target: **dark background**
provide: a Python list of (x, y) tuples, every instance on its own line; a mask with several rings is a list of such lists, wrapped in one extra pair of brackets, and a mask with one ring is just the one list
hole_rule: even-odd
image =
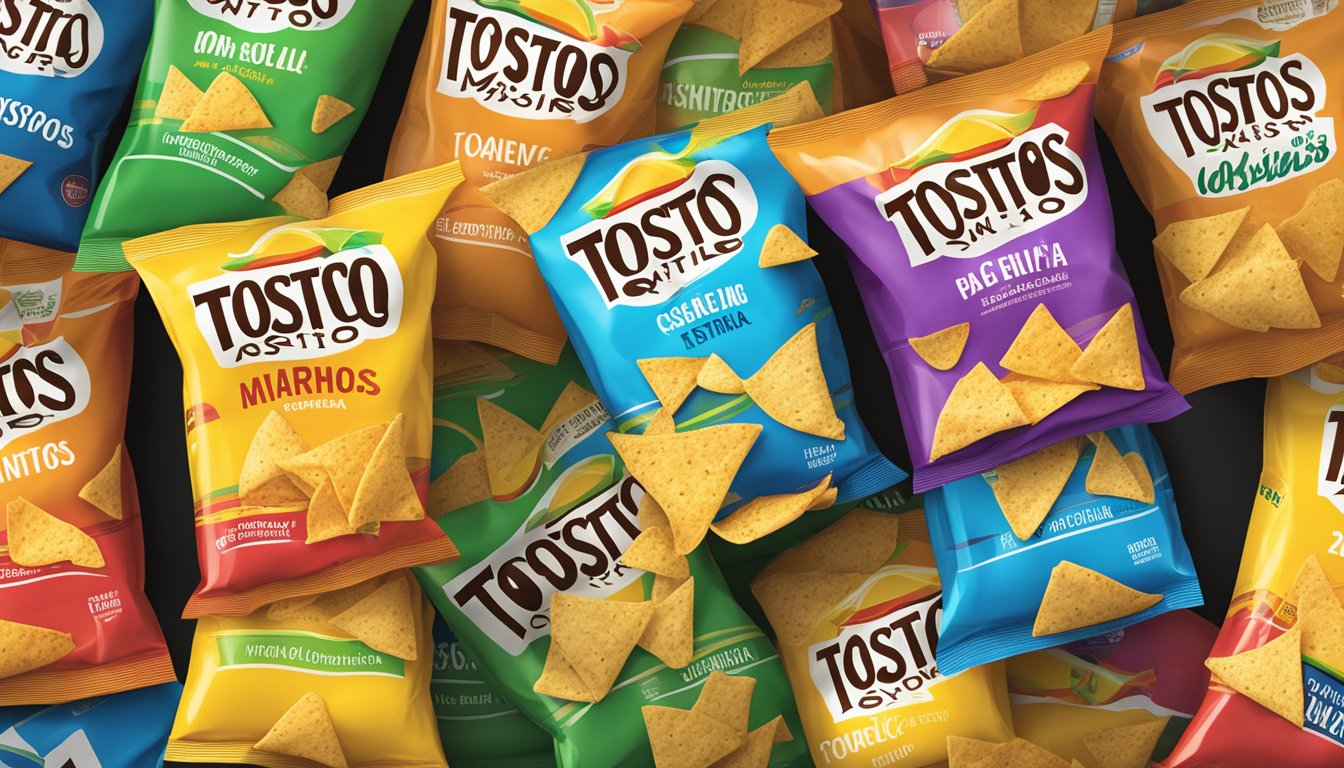
[[(199, 580), (188, 469), (184, 444), (180, 365), (153, 305), (143, 290), (138, 301), (134, 368), (127, 433), (128, 450), (136, 468), (145, 527), (147, 591), (163, 627), (180, 678), (185, 676), (195, 622), (180, 619), (181, 610)], [(1199, 613), (1219, 624), (1229, 603), (1260, 468), (1264, 381), (1250, 380), (1215, 387), (1188, 396), (1192, 409), (1176, 419), (1153, 426), (1171, 474), (1181, 520), (1207, 601)], [(882, 450), (905, 469), (910, 467), (888, 375), (836, 239), (814, 215), (810, 221), (810, 240), (822, 257), (815, 259), (830, 292), (844, 337), (853, 373), (859, 411)], [(410, 78), (428, 15), (428, 0), (415, 2), (396, 41), (365, 120), (345, 156), (331, 189), (332, 195), (381, 181), (387, 150)], [(1151, 346), (1164, 363), (1170, 359), (1172, 339), (1151, 249), (1154, 224), (1129, 185), (1104, 133), (1098, 132), (1114, 210), (1117, 249), (1134, 288)]]

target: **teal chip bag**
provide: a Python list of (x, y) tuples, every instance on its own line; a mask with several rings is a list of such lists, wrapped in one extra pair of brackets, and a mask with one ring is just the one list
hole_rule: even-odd
[[(724, 757), (746, 746), (748, 730), (801, 732), (788, 681), (773, 645), (735, 602), (705, 545), (685, 557), (672, 555), (660, 512), (629, 474), (607, 438), (615, 425), (594, 394), (573, 350), (567, 348), (555, 367), (486, 347), (461, 343), (436, 345), (435, 422), (429, 509), (443, 529), (459, 537), (460, 559), (415, 570), (422, 585), (476, 665), (481, 678), (554, 738), (556, 764), (562, 768), (656, 767), (668, 744), (669, 721), (707, 722), (704, 738)], [(807, 752), (799, 740), (774, 743), (768, 765), (778, 768), (800, 764)], [(711, 701), (750, 688), (732, 707), (693, 709), (704, 693)]]
[(142, 66), (126, 132), (92, 202), (79, 247), (76, 268), (82, 271), (115, 271), (128, 269), (121, 245), (125, 240), (186, 225), (288, 214), (310, 219), (327, 215), (327, 192), (345, 149), (363, 119), (385, 61), (411, 0), (288, 0), (284, 2), (222, 2), (218, 0), (156, 0), (151, 42)]

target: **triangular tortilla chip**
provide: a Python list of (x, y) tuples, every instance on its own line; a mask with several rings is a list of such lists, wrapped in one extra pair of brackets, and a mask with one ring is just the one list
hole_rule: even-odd
[(306, 175), (296, 172), (286, 184), (271, 199), (286, 212), (310, 219), (323, 219), (329, 214), (329, 201), (326, 194)]
[(773, 353), (757, 372), (744, 381), (745, 393), (769, 416), (780, 423), (802, 432), (838, 440), (844, 440), (845, 424), (836, 413), (820, 360), (815, 323), (808, 323)]
[(644, 706), (642, 712), (655, 764), (659, 768), (705, 768), (735, 750), (744, 741), (721, 723), (695, 711), (659, 706)]
[(273, 126), (259, 104), (243, 82), (228, 72), (221, 72), (214, 79), (179, 129), (182, 132), (211, 132), (269, 128)]
[(638, 645), (655, 656), (670, 668), (681, 669), (691, 663), (694, 655), (694, 578), (688, 578), (669, 595), (657, 602), (647, 625), (638, 641)]
[(1064, 97), (1071, 93), (1086, 79), (1091, 67), (1086, 61), (1077, 60), (1059, 64), (1046, 71), (1026, 89), (1023, 95), (1025, 99), (1038, 102)]
[(969, 335), (970, 323), (965, 322), (922, 336), (908, 339), (910, 346), (924, 361), (937, 370), (949, 370), (957, 364), (961, 357)]
[(986, 5), (988, 4), (989, 0), (956, 0), (957, 14), (960, 21), (963, 25), (968, 21)]
[(1344, 607), (1336, 593), (1318, 559), (1313, 554), (1303, 562), (1289, 595), (1289, 600), (1297, 606), (1298, 625), (1302, 630), (1302, 655), (1312, 660), (1339, 669), (1344, 667)]
[(487, 472), (492, 494), (499, 497), (509, 496), (522, 490), (532, 476), (544, 438), (542, 434), (517, 416), (484, 398), (478, 397), (477, 402)]
[(1067, 561), (1061, 561), (1052, 571), (1038, 611), (1033, 629), (1033, 637), (1040, 637), (1096, 625), (1141, 612), (1160, 602), (1164, 595), (1145, 593), (1131, 588), (1102, 574)]
[(680, 579), (658, 574), (655, 577), (650, 599), (655, 605), (669, 596), (687, 580), (685, 579)]
[(757, 682), (756, 678), (746, 675), (731, 675), (715, 669), (705, 680), (693, 710), (727, 726), (739, 737), (745, 737), (748, 731), (749, 725), (751, 702)]
[(307, 501), (307, 495), (294, 484), (278, 462), (296, 457), (308, 450), (308, 446), (278, 411), (270, 411), (254, 434), (243, 463), (238, 482), (238, 496), (244, 505), (276, 506)]
[(832, 20), (828, 18), (810, 28), (777, 50), (758, 62), (755, 69), (760, 70), (776, 68), (792, 68), (824, 63), (825, 59), (832, 55), (834, 48), (834, 33), (832, 27)]
[(529, 234), (537, 232), (547, 224), (565, 200), (579, 175), (588, 153), (583, 152), (550, 161), (481, 187), (479, 191), (508, 215)]
[[(1098, 0), (1032, 0), (1021, 4), (1020, 32), (1024, 53), (1028, 55), (1051, 48), (1085, 34), (1092, 29), (1097, 13)], [(1109, 13), (1104, 20), (1110, 22)]]
[(461, 456), (450, 468), (431, 483), (429, 491), (428, 510), (430, 515), (435, 518), (487, 499), (491, 496), (489, 479), (487, 471), (484, 451), (478, 449)]
[(841, 9), (841, 3), (837, 0), (772, 0), (768, 3), (758, 3), (743, 17), (738, 60), (739, 74), (744, 74), (768, 56)]
[(829, 474), (811, 488), (801, 492), (757, 497), (747, 502), (723, 519), (711, 524), (711, 529), (721, 538), (735, 544), (744, 544), (758, 539), (782, 528), (800, 517), (824, 493), (829, 489), (832, 476)]
[(998, 480), (991, 488), (1012, 530), (1019, 540), (1028, 540), (1047, 516), (1066, 484), (1077, 462), (1079, 453), (1077, 439), (1070, 438), (1045, 447), (1025, 456), (997, 467)]
[(1294, 259), (1301, 259), (1324, 281), (1334, 283), (1344, 248), (1344, 179), (1334, 178), (1319, 185), (1309, 192), (1300, 211), (1281, 223), (1275, 231), (1288, 252)]
[(267, 606), (267, 619), (274, 621), (284, 621), (292, 619), (297, 619), (301, 620), (308, 617), (315, 617), (318, 622), (325, 623), (327, 618), (325, 611), (315, 605), (319, 595), (314, 594), (283, 599), (272, 603)]
[(895, 515), (860, 508), (853, 510), (792, 549), (781, 554), (760, 572), (759, 577), (763, 578), (779, 573), (803, 573), (811, 571), (829, 573), (873, 573), (879, 569), (896, 549), (899, 542), (899, 518)]
[(1111, 728), (1085, 736), (1082, 741), (1103, 768), (1147, 768), (1154, 749), (1166, 726), (1169, 718), (1165, 717), (1148, 723)]
[(1248, 206), (1221, 214), (1173, 222), (1163, 229), (1153, 241), (1156, 250), (1193, 283), (1207, 276), (1216, 264), (1249, 211)]
[(648, 530), (652, 528), (662, 528), (671, 533), (671, 524), (664, 511), (651, 494), (646, 493), (641, 499), (637, 507), (637, 521), (641, 530)]
[(306, 518), (306, 544), (311, 544), (355, 533), (355, 528), (351, 524), (346, 512), (340, 503), (332, 483), (328, 480), (317, 489), (309, 501)]
[(930, 68), (963, 73), (976, 72), (1010, 63), (1023, 57), (1024, 53), (1019, 31), (1019, 11), (1017, 0), (990, 0), (956, 32), (931, 53), (927, 63)]
[(1014, 373), (1005, 377), (1002, 382), (1009, 390), (1032, 425), (1036, 424), (1083, 393), (1098, 390), (1101, 386), (1093, 384), (1058, 382), (1022, 376)]
[(650, 418), (641, 434), (649, 436), (657, 435), (670, 434), (676, 431), (676, 424), (666, 408), (659, 408)]
[(606, 696), (649, 623), (655, 606), (654, 602), (633, 602), (585, 597), (556, 592), (552, 597), (550, 609), (552, 643), (558, 644), (562, 653), (599, 700)]
[(989, 370), (982, 362), (978, 364), (955, 384), (943, 407), (936, 424), (930, 454), (930, 461), (972, 444), (988, 435), (1028, 424), (1027, 418), (1009, 390)]
[(326, 94), (322, 94), (318, 98), (313, 114), (311, 124), (312, 133), (320, 134), (326, 131), (330, 127), (355, 111), (353, 106), (342, 100)]
[[(668, 518), (677, 554), (688, 554), (702, 541), (720, 507), (739, 468), (761, 431), (761, 426), (752, 424), (723, 424), (692, 431), (652, 436), (610, 433), (608, 437), (632, 475), (658, 502)], [(700, 461), (705, 456), (716, 457), (712, 462)]]
[(31, 166), (33, 162), (0, 153), (0, 194), (8, 187)]
[(105, 567), (105, 561), (96, 541), (77, 527), (61, 520), (21, 497), (17, 497), (6, 505), (7, 518), (8, 552), (10, 558), (15, 564), (28, 567), (36, 567), (68, 561), (75, 565), (93, 568)]
[(384, 423), (370, 426), (353, 432), (340, 435), (318, 446), (296, 456), (277, 459), (279, 465), (301, 489), (310, 494), (329, 476), (344, 508), (349, 510), (368, 463), (388, 425)]
[(745, 392), (744, 382), (736, 372), (717, 354), (711, 354), (707, 359), (697, 375), (697, 386), (706, 390), (723, 394), (741, 394)]
[(995, 746), (989, 756), (978, 762), (972, 764), (972, 768), (1068, 768), (1068, 764), (1064, 759), (1037, 745), (1019, 737)]
[(329, 189), (343, 157), (338, 155), (321, 161), (310, 164), (299, 169), (296, 174), (304, 177), (323, 193), (327, 193)]
[(754, 580), (751, 587), (781, 642), (787, 645), (802, 645), (809, 641), (816, 626), (837, 604), (867, 579), (870, 574), (854, 573), (779, 573)]
[(666, 357), (637, 360), (638, 366), (662, 407), (668, 414), (673, 416), (686, 398), (695, 389), (698, 374), (705, 362), (705, 357)]
[(332, 617), (329, 623), (363, 642), (371, 648), (408, 661), (415, 661), (418, 655), (416, 637), (416, 607), (411, 595), (411, 587), (403, 576), (389, 580), (369, 595), (342, 612)]
[(1265, 222), (1253, 211), (1249, 211), (1241, 222), (1227, 244), (1215, 267), (1215, 271), (1223, 271), (1234, 267), (1254, 258), (1256, 253), (1251, 251), (1250, 245), (1265, 227)]
[(689, 578), (689, 567), (685, 556), (677, 554), (674, 550), (670, 530), (657, 527), (643, 530), (620, 557), (620, 562), (629, 567), (681, 579)]
[(1097, 333), (1069, 370), (1069, 374), (1077, 379), (1115, 388), (1138, 391), (1146, 387), (1139, 349), (1132, 305), (1127, 303), (1121, 306)]
[(118, 520), (123, 519), (122, 469), (123, 448), (119, 443), (108, 463), (79, 490), (78, 496), (109, 516)]
[(1219, 681), (1301, 728), (1304, 723), (1304, 696), (1301, 657), (1301, 627), (1294, 628), (1263, 645), (1232, 656), (1209, 658), (1205, 663)]
[(1026, 376), (1060, 382), (1077, 382), (1069, 371), (1083, 353), (1080, 347), (1060, 325), (1044, 304), (1037, 304), (999, 363), (1004, 368)]
[(815, 511), (828, 509), (835, 505), (838, 495), (838, 490), (835, 486), (831, 486), (822, 493), (818, 495), (808, 507), (806, 511)]
[(328, 768), (348, 768), (347, 762), (334, 724), (324, 701), (317, 693), (310, 692), (305, 694), (280, 717), (265, 736), (253, 746), (254, 750), (297, 757), (313, 761)]
[(1302, 278), (1299, 263), (1291, 259), (1272, 228), (1266, 223), (1254, 236), (1236, 262), (1223, 267), (1206, 278), (1188, 286), (1180, 294), (1181, 302), (1192, 308), (1206, 313), (1229, 324), (1250, 330), (1263, 331), (1270, 327), (1285, 328), (1319, 328), (1320, 320)]
[(599, 400), (596, 395), (575, 382), (569, 381), (550, 409), (543, 423), (540, 434), (548, 437), (554, 430), (573, 416)]
[(745, 734), (743, 744), (726, 756), (713, 763), (710, 768), (768, 768), (777, 730), (777, 722), (773, 720)]
[(534, 691), (541, 694), (570, 701), (595, 702), (600, 699), (582, 679), (560, 650), (552, 637), (542, 672), (533, 686)]
[(755, 8), (755, 0), (710, 0), (706, 2), (697, 0), (691, 12), (687, 17), (686, 22), (694, 21), (696, 26), (711, 30), (735, 39), (740, 39), (745, 16)]
[(183, 120), (187, 119), (204, 94), (183, 72), (174, 65), (170, 65), (154, 113), (156, 117)]
[(395, 574), (389, 574), (373, 578), (342, 588), (320, 594), (314, 603), (330, 616), (334, 616), (343, 612), (369, 596), (395, 576)]
[(812, 258), (818, 254), (805, 241), (784, 224), (776, 224), (769, 230), (763, 244), (758, 261), (759, 266), (764, 268), (799, 262)]
[(1136, 500), (1150, 504), (1155, 501), (1155, 490), (1150, 472), (1141, 454), (1131, 451), (1122, 457), (1142, 492)]
[(371, 456), (362, 478), (359, 483), (349, 514), (351, 526), (358, 528), (366, 524), (383, 521), (416, 521), (424, 518), (425, 514), (418, 494), (407, 469), (404, 448), (403, 426), (404, 416), (399, 413), (388, 426)]
[(947, 735), (948, 768), (967, 768), (991, 755), (999, 746), (999, 742), (990, 742), (977, 739), (952, 735)]
[(1129, 463), (1119, 454), (1118, 450), (1104, 433), (1098, 433), (1094, 458), (1086, 476), (1085, 488), (1089, 494), (1125, 498), (1151, 503), (1154, 495), (1150, 476), (1146, 488), (1140, 478), (1136, 476)]
[(0, 680), (44, 667), (62, 658), (72, 652), (76, 646), (70, 634), (46, 628), (8, 621), (0, 620)]

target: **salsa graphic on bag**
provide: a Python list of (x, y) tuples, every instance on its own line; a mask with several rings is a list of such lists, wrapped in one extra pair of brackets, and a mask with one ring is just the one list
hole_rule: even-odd
[(125, 240), (179, 226), (287, 213), (317, 219), (327, 215), (327, 191), (344, 151), (363, 118), (383, 64), (411, 0), (295, 0), (281, 4), (208, 0), (156, 0), (153, 33), (141, 72), (126, 133), (91, 206), (79, 249), (79, 268), (92, 271), (127, 269), (121, 245)]
[(186, 434), (195, 498), (195, 517), (202, 582), (186, 608), (186, 614), (244, 615), (269, 602), (347, 586), (375, 574), (454, 556), (454, 547), (424, 514), (431, 436), (431, 338), (428, 330), (435, 261), (424, 233), (461, 174), (455, 163), (345, 194), (331, 201), (331, 215), (312, 222), (283, 217), (181, 228), (126, 243), (126, 253), (154, 299), (183, 364)]
[(41, 0), (10, 0), (0, 16), (0, 156), (0, 237), (71, 251), (77, 246), (93, 190), (98, 186), (104, 140), (133, 83), (134, 70), (124, 65), (144, 54), (154, 5), (143, 0), (69, 0), (55, 4)]
[(1131, 426), (1064, 440), (981, 475), (954, 482), (926, 494), (932, 540), (945, 593), (937, 658), (943, 673), (1103, 634), (1172, 610), (1202, 605), (1200, 586), (1179, 523), (1170, 478), (1156, 443), (1146, 426)]
[(773, 646), (733, 600), (705, 546), (681, 557), (671, 548), (666, 515), (629, 474), (607, 438), (615, 428), (571, 350), (553, 367), (483, 346), (442, 343), (436, 346), (435, 435), (430, 510), (463, 553), (460, 560), (416, 568), (421, 583), (486, 681), (555, 739), (555, 762), (564, 768), (666, 765), (667, 743), (689, 730), (709, 761), (762, 748), (774, 768), (794, 765), (806, 752), (795, 738), (771, 744), (766, 735), (782, 738), (777, 719), (782, 717), (787, 733), (800, 733), (791, 693)]
[(434, 337), (485, 342), (553, 364), (566, 336), (532, 260), (526, 233), (476, 188), (552, 159), (652, 133), (658, 72), (678, 24), (692, 4), (687, 0), (505, 0), (434, 0), (420, 55), (387, 160), (388, 177), (459, 159), (467, 181), (456, 190), (436, 221), (431, 236), (440, 264), (434, 314)]
[(110, 696), (85, 699), (43, 707), (12, 707), (0, 709), (0, 765), (15, 768), (43, 768), (47, 766), (101, 766), (105, 768), (161, 768), (173, 711), (179, 702), (182, 686), (174, 681)]
[(5, 489), (0, 517), (0, 705), (55, 703), (174, 680), (174, 671), (155, 615), (144, 594), (144, 560), (139, 504), (132, 469), (123, 445), (131, 372), (132, 325), (138, 281), (133, 274), (105, 275), (69, 272), (74, 256), (0, 239), (0, 457), (0, 473)]
[(1344, 689), (1344, 536), (1340, 531), (1344, 484), (1344, 369), (1338, 356), (1268, 382), (1264, 419), (1264, 462), (1232, 601), (1207, 664), (1213, 674), (1212, 683), (1186, 734), (1163, 764), (1171, 768), (1188, 768), (1215, 764), (1237, 768), (1272, 764), (1284, 768), (1324, 768), (1344, 762), (1344, 736), (1339, 705)]
[(1149, 347), (1114, 245), (1112, 215), (1092, 126), (1093, 81), (1110, 33), (1101, 31), (1017, 63), (806, 125), (773, 131), (770, 146), (806, 191), (811, 206), (849, 246), (852, 269), (890, 373), (915, 471), (916, 492), (981, 472), (1065, 438), (1126, 423), (1169, 419), (1188, 407), (1166, 381)]
[(949, 675), (942, 672), (934, 658), (943, 599), (923, 512), (916, 498), (889, 512), (857, 508), (774, 560), (753, 580), (752, 589), (773, 626), (796, 697), (814, 764), (858, 768), (894, 758), (909, 766), (932, 766), (947, 760), (949, 735), (997, 742), (1013, 736), (1003, 664), (995, 663)]
[(1227, 381), (1285, 374), (1344, 347), (1344, 306), (1338, 268), (1344, 248), (1344, 167), (1338, 160), (1337, 120), (1344, 114), (1344, 52), (1337, 43), (1342, 14), (1337, 4), (1249, 4), (1235, 0), (1201, 0), (1178, 9), (1116, 26), (1113, 46), (1102, 72), (1097, 108), (1098, 121), (1110, 135), (1127, 175), (1156, 222), (1155, 257), (1175, 342), (1170, 371), (1173, 385), (1186, 393)]

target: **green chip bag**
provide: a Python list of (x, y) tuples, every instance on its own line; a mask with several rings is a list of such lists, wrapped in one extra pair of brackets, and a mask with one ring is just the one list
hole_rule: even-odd
[[(628, 627), (619, 622), (585, 623), (577, 610), (561, 621), (551, 614), (563, 594), (566, 612), (576, 603), (629, 615), (657, 597), (659, 607), (678, 605), (674, 582), (620, 562), (642, 529), (657, 527), (657, 515), (644, 505), (645, 491), (628, 475), (606, 436), (615, 426), (595, 395), (572, 349), (567, 348), (555, 367), (496, 350), (460, 342), (436, 344), (435, 423), (429, 510), (460, 547), (461, 559), (416, 569), (421, 583), (486, 682), (554, 738), (556, 764), (562, 768), (609, 768), (654, 765), (644, 707), (691, 710), (713, 671), (755, 679), (748, 724), (755, 729), (782, 715), (791, 733), (802, 733), (791, 689), (774, 647), (732, 597), (706, 545), (686, 557), (693, 588), (692, 617), (693, 652), (687, 662), (673, 668), (642, 646), (658, 647), (650, 621), (633, 650), (608, 654), (620, 665), (606, 693), (590, 703), (551, 696), (533, 690), (556, 681), (552, 634), (553, 624), (570, 645), (569, 689), (590, 687), (596, 648), (614, 648)], [(798, 738), (773, 745), (769, 765), (778, 768), (806, 763), (806, 749)], [(665, 620), (662, 630), (679, 623)]]
[(206, 0), (157, 0), (151, 42), (142, 66), (126, 133), (93, 201), (80, 244), (76, 270), (113, 271), (128, 269), (121, 247), (124, 240), (185, 225), (287, 214), (316, 219), (327, 214), (327, 191), (343, 152), (363, 119), (391, 45), (412, 0), (289, 0), (283, 3)]

